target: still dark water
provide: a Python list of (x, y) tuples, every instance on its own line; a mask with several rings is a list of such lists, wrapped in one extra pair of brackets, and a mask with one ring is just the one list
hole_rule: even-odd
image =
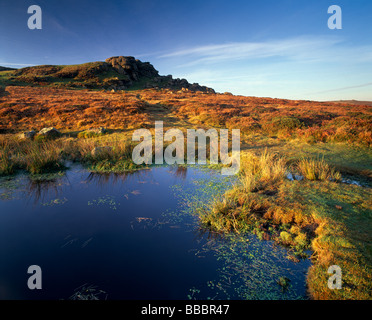
[[(286, 249), (274, 245), (269, 241), (260, 241), (253, 235), (243, 236), (216, 237), (200, 230), (194, 212), (195, 205), (205, 205), (233, 183), (231, 178), (222, 177), (219, 171), (196, 168), (159, 167), (125, 175), (104, 175), (92, 174), (77, 166), (62, 174), (41, 176), (36, 179), (23, 175), (0, 179), (0, 299), (63, 299), (76, 298), (76, 294), (87, 288), (100, 299), (306, 299), (305, 276), (310, 263), (307, 259), (298, 263), (288, 261)], [(39, 265), (42, 270), (42, 290), (30, 290), (27, 286), (28, 277), (27, 270), (30, 265)], [(284, 290), (277, 283), (280, 277), (286, 277), (291, 280), (288, 289)]]

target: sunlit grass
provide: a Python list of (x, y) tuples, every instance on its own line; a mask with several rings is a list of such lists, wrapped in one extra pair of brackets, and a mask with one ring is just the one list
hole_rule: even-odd
[[(120, 172), (138, 169), (131, 160), (132, 147), (130, 136), (134, 128), (152, 128), (155, 119), (164, 119), (164, 127), (179, 127), (184, 130), (191, 127), (240, 129), (247, 149), (252, 149), (256, 152), (243, 154), (238, 184), (233, 187), (221, 198), (216, 198), (212, 206), (198, 210), (202, 227), (219, 232), (253, 232), (261, 239), (271, 239), (286, 246), (295, 254), (299, 256), (308, 249), (312, 249), (314, 264), (309, 271), (308, 286), (312, 297), (318, 299), (371, 299), (371, 282), (371, 190), (339, 183), (343, 174), (360, 174), (368, 180), (371, 176), (371, 108), (367, 106), (357, 106), (341, 104), (221, 95), (149, 90), (115, 93), (63, 90), (35, 87), (7, 87), (8, 94), (0, 103), (1, 129), (5, 132), (27, 130), (49, 126), (60, 128), (64, 136), (55, 140), (20, 141), (15, 135), (0, 135), (0, 175), (10, 175), (22, 169), (34, 174), (61, 170), (66, 161), (78, 161), (92, 171), (101, 172)], [(331, 264), (341, 265), (344, 276), (344, 286), (342, 291), (330, 291), (327, 287), (327, 267)], [(103, 136), (80, 131), (101, 126), (111, 129), (111, 133)], [(286, 177), (289, 172), (302, 175), (303, 181), (289, 181)], [(28, 101), (22, 107), (18, 107), (19, 101)], [(98, 147), (104, 148), (98, 153), (91, 152)]]
[(332, 180), (336, 181), (341, 179), (341, 174), (328, 164), (324, 160), (324, 158), (320, 159), (314, 159), (302, 158), (298, 163), (298, 168), (300, 172), (306, 179), (311, 180)]
[[(372, 189), (348, 185), (337, 182), (342, 176), (323, 160), (304, 159), (296, 166), (289, 167), (281, 157), (270, 155), (266, 151), (260, 156), (250, 154), (246, 155), (240, 175), (240, 182), (211, 204), (210, 208), (198, 211), (201, 225), (205, 228), (224, 233), (249, 231), (255, 233), (260, 239), (273, 240), (286, 246), (298, 257), (303, 256), (306, 250), (310, 249), (314, 252), (312, 256), (313, 266), (309, 269), (308, 282), (309, 292), (314, 299), (371, 299), (372, 285), (372, 254), (370, 228), (372, 224)], [(344, 285), (342, 290), (330, 290), (327, 285), (328, 275), (327, 268), (334, 264), (342, 267)], [(303, 181), (290, 181), (284, 178), (284, 172), (298, 168), (305, 177)], [(262, 170), (261, 164), (269, 165), (270, 169)]]
[(10, 152), (8, 148), (6, 147), (2, 147), (0, 150), (0, 176), (3, 175), (10, 175), (14, 173), (14, 165), (10, 158)]
[(57, 143), (51, 142), (47, 143), (43, 142), (44, 143), (31, 143), (27, 149), (24, 155), (24, 160), (25, 166), (28, 171), (33, 174), (38, 174), (48, 172), (55, 171), (63, 169), (61, 154), (62, 151)]
[[(87, 138), (74, 138), (64, 137), (53, 140), (20, 140), (13, 136), (0, 137), (0, 175), (9, 175), (14, 173), (18, 170), (25, 170), (33, 174), (37, 174), (63, 170), (65, 166), (66, 161), (76, 161), (81, 163), (86, 166), (89, 170), (97, 172), (123, 172), (137, 169), (139, 166), (135, 165), (132, 160), (133, 143), (129, 140), (125, 134), (102, 138), (101, 137)], [(100, 152), (93, 153), (94, 148), (100, 148)]]

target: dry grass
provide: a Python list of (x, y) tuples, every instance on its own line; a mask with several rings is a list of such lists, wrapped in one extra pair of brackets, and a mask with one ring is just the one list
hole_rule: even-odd
[(274, 153), (270, 153), (266, 148), (262, 153), (262, 154), (258, 156), (251, 153), (245, 153), (242, 161), (241, 168), (241, 181), (243, 185), (245, 191), (248, 192), (255, 190), (257, 188), (264, 188), (268, 184), (274, 184), (282, 181), (284, 177), (287, 170), (285, 158), (281, 157)]
[(338, 172), (322, 159), (310, 159), (302, 158), (298, 163), (298, 168), (300, 172), (306, 179), (311, 180), (330, 180), (337, 181), (341, 179), (340, 173)]
[[(66, 160), (73, 161), (79, 161), (88, 167), (91, 171), (108, 172), (120, 172), (137, 169), (138, 166), (132, 163), (131, 159), (132, 151), (134, 146), (125, 134), (112, 134), (114, 135), (84, 139), (63, 137), (53, 140), (21, 140), (12, 135), (6, 135), (0, 136), (0, 175), (8, 175), (13, 173), (17, 170), (25, 170), (33, 174), (45, 173), (65, 169), (64, 164)], [(109, 147), (98, 153), (91, 153), (97, 147)]]
[(140, 127), (153, 126), (154, 119), (163, 119), (166, 125), (178, 125), (220, 127), (239, 129), (246, 134), (259, 134), (287, 139), (299, 139), (307, 143), (342, 141), (369, 146), (372, 142), (372, 107), (367, 105), (356, 105), (345, 103), (337, 103), (234, 96), (226, 94), (207, 94), (199, 92), (177, 92), (165, 89), (159, 91), (151, 89), (113, 93), (101, 91), (56, 89), (48, 87), (24, 87), (8, 86), (7, 91), (11, 94), (0, 98), (0, 131), (16, 131), (53, 126), (63, 130), (82, 130), (92, 127), (102, 126), (116, 130), (126, 130)]
[(0, 148), (0, 176), (3, 175), (10, 175), (14, 173), (14, 165), (10, 158), (11, 154), (9, 149), (7, 147), (3, 148)]
[(41, 143), (32, 143), (27, 146), (24, 151), (23, 157), (21, 162), (24, 162), (24, 166), (30, 173), (34, 174), (38, 174), (46, 172), (54, 171), (63, 169), (62, 158), (61, 160), (62, 149), (58, 143), (54, 142), (43, 142)]
[[(9, 175), (20, 169), (35, 173), (62, 169), (65, 160), (80, 161), (94, 171), (105, 172), (132, 170), (138, 168), (130, 161), (133, 146), (129, 138), (135, 128), (153, 128), (155, 120), (164, 120), (164, 128), (177, 127), (182, 129), (195, 127), (241, 129), (242, 135), (251, 138), (253, 148), (258, 137), (294, 142), (307, 143), (345, 142), (349, 144), (362, 145), (365, 151), (372, 143), (372, 106), (321, 102), (234, 96), (226, 94), (206, 94), (199, 92), (177, 92), (169, 90), (147, 90), (112, 93), (101, 91), (55, 89), (48, 87), (10, 87), (6, 88), (10, 94), (0, 97), (0, 133), (13, 133), (53, 126), (62, 131), (64, 136), (55, 140), (22, 141), (12, 134), (0, 134), (0, 175)], [(208, 211), (200, 211), (200, 219), (203, 226), (222, 232), (235, 232), (254, 231), (261, 239), (272, 239), (287, 246), (300, 256), (304, 249), (312, 248), (314, 265), (309, 269), (308, 284), (311, 297), (318, 299), (371, 299), (371, 245), (372, 241), (370, 232), (372, 199), (370, 189), (344, 185), (337, 182), (341, 176), (324, 159), (304, 158), (297, 162), (292, 160), (291, 168), (285, 158), (266, 150), (259, 155), (251, 153), (245, 154), (242, 160), (239, 184), (227, 192), (223, 199), (216, 199), (214, 206)], [(326, 286), (328, 275), (326, 271), (330, 264), (341, 265), (344, 276), (344, 291), (331, 291)], [(102, 126), (110, 129), (108, 135), (94, 136), (80, 132), (89, 128)], [(306, 178), (302, 181), (289, 181), (285, 179), (286, 172), (295, 170)], [(110, 146), (105, 151), (93, 156), (92, 149), (98, 147)], [(361, 163), (370, 162), (366, 151)]]
[(134, 93), (119, 94), (115, 94), (98, 91), (78, 90), (80, 91), (37, 87), (7, 87), (9, 95), (0, 99), (0, 131), (19, 132), (33, 129), (38, 130), (44, 127), (48, 127), (52, 126), (65, 131), (83, 130), (93, 127), (98, 127), (102, 126), (108, 128), (125, 130), (139, 127), (143, 124), (149, 122), (148, 116), (143, 111), (145, 103), (139, 100)]
[[(215, 201), (209, 210), (200, 210), (199, 214), (201, 225), (216, 232), (254, 232), (260, 239), (273, 240), (288, 247), (296, 257), (302, 257), (306, 248), (314, 251), (312, 256), (313, 264), (309, 271), (308, 278), (309, 293), (313, 299), (372, 299), (372, 264), (370, 227), (372, 222), (372, 196), (371, 189), (347, 185), (328, 180), (329, 177), (339, 177), (339, 174), (322, 160), (303, 160), (298, 166), (310, 172), (303, 181), (290, 181), (282, 177), (289, 168), (281, 157), (265, 152), (260, 156), (248, 154), (242, 164), (240, 183), (225, 193), (224, 197)], [(343, 278), (343, 290), (330, 290), (327, 285), (328, 277), (327, 268), (332, 265), (338, 265), (342, 268)], [(265, 170), (265, 166), (271, 168)]]

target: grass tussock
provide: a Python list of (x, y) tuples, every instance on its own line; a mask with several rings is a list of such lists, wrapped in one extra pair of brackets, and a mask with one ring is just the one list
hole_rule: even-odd
[(286, 162), (284, 158), (277, 155), (278, 154), (268, 152), (266, 148), (263, 153), (259, 157), (251, 153), (246, 154), (242, 161), (241, 168), (240, 179), (242, 183), (244, 191), (250, 192), (258, 188), (262, 189), (269, 185), (273, 185), (283, 180), (287, 169), (286, 166)]
[(57, 171), (63, 169), (62, 159), (61, 157), (62, 149), (57, 143), (53, 142), (46, 143), (45, 141), (41, 143), (31, 143), (25, 150), (23, 161), (24, 161), (26, 169), (32, 174), (39, 174), (47, 172)]
[(14, 166), (14, 165), (10, 158), (11, 154), (9, 149), (6, 147), (0, 149), (0, 176), (5, 175), (9, 175), (13, 174), (15, 169)]
[[(215, 232), (253, 232), (261, 239), (274, 241), (289, 248), (289, 258), (296, 260), (306, 256), (307, 249), (313, 251), (312, 258), (313, 264), (308, 273), (308, 286), (310, 296), (315, 299), (372, 299), (372, 255), (370, 227), (372, 223), (372, 194), (371, 189), (348, 185), (336, 182), (341, 175), (322, 160), (313, 160), (303, 159), (295, 166), (289, 167), (284, 159), (266, 151), (260, 156), (248, 154), (242, 164), (239, 183), (225, 193), (223, 197), (214, 201), (208, 209), (200, 209), (199, 214), (201, 226)], [(343, 290), (330, 290), (327, 285), (329, 276), (327, 272), (330, 265), (339, 265), (343, 273)], [(301, 181), (290, 181), (285, 178), (285, 173), (294, 169), (300, 171), (306, 178)]]
[[(132, 153), (134, 145), (128, 141), (114, 140), (110, 142), (110, 146), (102, 147), (99, 152), (95, 153), (91, 152), (97, 147), (88, 147), (88, 152), (85, 152), (83, 155), (84, 162), (88, 163), (90, 170), (97, 172), (121, 172), (134, 170), (138, 168), (139, 166), (132, 162)], [(83, 149), (87, 150), (86, 145)]]
[(268, 204), (253, 196), (256, 194), (275, 192), (275, 188), (284, 180), (286, 171), (286, 162), (284, 158), (265, 150), (260, 156), (249, 153), (243, 159), (239, 176), (240, 183), (227, 192), (224, 198), (215, 200), (211, 209), (203, 214), (200, 215), (201, 223), (205, 226), (219, 232), (228, 232), (232, 230), (239, 232), (247, 229), (247, 219), (251, 221), (251, 213), (261, 214), (267, 210)]
[[(132, 151), (134, 146), (128, 139), (126, 135), (118, 134), (118, 135), (89, 138), (83, 138), (85, 139), (64, 137), (53, 140), (21, 140), (11, 135), (1, 137), (0, 142), (0, 175), (9, 175), (14, 173), (18, 170), (25, 170), (32, 174), (36, 174), (52, 172), (63, 170), (67, 161), (79, 162), (86, 166), (89, 170), (97, 172), (121, 172), (134, 170), (138, 168), (131, 160)], [(93, 152), (96, 148), (100, 152)]]
[(306, 179), (311, 180), (332, 180), (337, 181), (341, 179), (341, 174), (338, 172), (326, 162), (325, 163), (324, 158), (320, 159), (310, 159), (302, 158), (298, 163), (298, 170)]

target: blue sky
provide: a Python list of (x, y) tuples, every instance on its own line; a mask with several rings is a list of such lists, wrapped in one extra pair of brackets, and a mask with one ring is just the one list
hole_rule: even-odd
[[(372, 100), (372, 1), (368, 0), (312, 0), (260, 1), (238, 0), (223, 1), (217, 0), (135, 0), (130, 1), (60, 0), (27, 1), (23, 0), (0, 0), (0, 66), (19, 67), (44, 64), (75, 64), (93, 61), (102, 61), (111, 56), (130, 55), (152, 63), (162, 76), (168, 74), (212, 87), (218, 91), (253, 96), (317, 100), (332, 100), (347, 99)], [(42, 8), (43, 30), (29, 30), (27, 26), (27, 8), (31, 5), (38, 5)], [(327, 12), (328, 7), (335, 4), (342, 8), (342, 30), (330, 30), (326, 24), (330, 16)]]

